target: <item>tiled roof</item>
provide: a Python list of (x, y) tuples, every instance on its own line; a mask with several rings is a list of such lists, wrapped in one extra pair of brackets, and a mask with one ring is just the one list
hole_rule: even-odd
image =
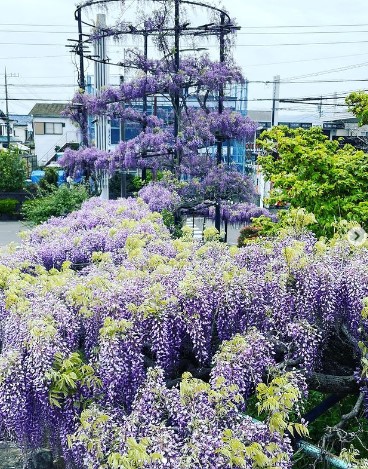
[(10, 114), (9, 116), (10, 120), (14, 121), (15, 125), (27, 125), (27, 124), (32, 122), (32, 117), (29, 115), (22, 115)]
[(67, 105), (67, 103), (36, 103), (28, 115), (32, 115), (34, 117), (61, 117), (61, 112), (64, 111), (64, 110)]

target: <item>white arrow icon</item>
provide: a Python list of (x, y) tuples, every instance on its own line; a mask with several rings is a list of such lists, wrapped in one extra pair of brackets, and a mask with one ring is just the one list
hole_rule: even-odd
[(351, 244), (358, 247), (363, 245), (367, 240), (367, 234), (365, 230), (363, 228), (359, 227), (355, 227), (350, 230), (347, 234), (347, 238), (350, 244)]

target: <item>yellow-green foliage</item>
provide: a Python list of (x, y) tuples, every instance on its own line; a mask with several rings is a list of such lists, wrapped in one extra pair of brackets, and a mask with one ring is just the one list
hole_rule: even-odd
[(368, 469), (368, 459), (364, 458), (365, 459), (359, 459), (360, 451), (352, 445), (351, 444), (349, 448), (344, 448), (341, 452), (339, 457), (345, 462), (353, 469)]
[(214, 241), (218, 241), (220, 237), (220, 235), (218, 231), (215, 227), (207, 227), (203, 232), (204, 241), (207, 242)]
[(133, 437), (128, 437), (126, 441), (127, 450), (125, 454), (113, 453), (108, 457), (108, 465), (113, 469), (143, 469), (148, 464), (158, 460), (162, 459), (162, 455), (159, 453), (154, 453), (148, 454), (147, 450), (149, 443), (149, 438), (143, 438), (138, 442)]
[[(62, 407), (62, 400), (68, 396), (72, 396), (76, 391), (78, 387), (85, 386), (89, 388), (93, 386), (100, 386), (100, 380), (95, 376), (94, 369), (89, 365), (85, 364), (80, 354), (75, 352), (66, 357), (65, 357), (60, 353), (55, 353), (54, 363), (52, 369), (45, 375), (46, 379), (50, 381), (49, 394), (49, 398), (51, 405), (58, 407)], [(78, 402), (78, 405), (84, 406), (88, 404), (88, 399), (82, 402)]]
[(104, 325), (100, 330), (100, 336), (102, 337), (111, 338), (117, 336), (121, 337), (125, 335), (132, 327), (133, 323), (128, 321), (124, 319), (116, 320), (108, 316), (104, 321)]
[(292, 383), (293, 373), (289, 372), (281, 376), (277, 376), (267, 385), (263, 383), (258, 384), (257, 389), (257, 397), (258, 401), (257, 405), (259, 413), (266, 413), (267, 417), (267, 421), (271, 432), (277, 432), (282, 435), (288, 430), (292, 435), (295, 430), (299, 435), (304, 436), (308, 435), (308, 429), (302, 424), (289, 422), (289, 415), (293, 410), (302, 397), (299, 389)]

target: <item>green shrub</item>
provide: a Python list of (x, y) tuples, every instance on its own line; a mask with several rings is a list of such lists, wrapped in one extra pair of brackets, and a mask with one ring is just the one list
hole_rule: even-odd
[(161, 214), (163, 218), (163, 222), (165, 225), (169, 230), (174, 239), (179, 238), (182, 236), (182, 229), (183, 221), (179, 216), (175, 216), (175, 214), (170, 211), (166, 209), (163, 209), (161, 213)]
[(247, 241), (257, 238), (259, 236), (261, 228), (259, 226), (249, 225), (250, 226), (246, 226), (240, 230), (240, 235), (239, 235), (237, 243), (238, 243), (238, 247), (241, 247), (245, 245)]
[(88, 197), (88, 190), (83, 186), (75, 186), (70, 188), (64, 185), (56, 189), (48, 195), (28, 200), (23, 203), (21, 212), (25, 219), (25, 220), (34, 225), (39, 224), (47, 220), (53, 216), (64, 216), (73, 211), (79, 209), (82, 204)]
[(18, 150), (14, 149), (8, 150), (10, 151), (0, 150), (0, 192), (8, 192), (17, 191), (22, 189), (26, 179), (26, 165), (20, 154)]
[[(121, 172), (117, 171), (109, 180), (109, 199), (115, 199), (119, 198), (124, 195), (124, 183), (125, 185), (125, 193), (127, 197), (131, 196), (135, 192), (137, 192), (136, 183), (133, 182), (137, 176), (132, 175), (134, 174), (126, 173), (124, 176)], [(122, 181), (123, 178), (125, 178), (125, 182)]]
[(45, 174), (43, 178), (39, 181), (39, 188), (45, 191), (46, 193), (50, 193), (54, 191), (58, 186), (58, 171), (56, 168), (48, 167), (44, 169)]
[(14, 199), (8, 199), (0, 199), (0, 214), (13, 215), (16, 213), (16, 209), (18, 204), (18, 201)]

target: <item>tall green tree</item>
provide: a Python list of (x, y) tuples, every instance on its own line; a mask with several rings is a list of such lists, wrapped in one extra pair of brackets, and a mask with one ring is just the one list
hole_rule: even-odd
[(368, 94), (362, 91), (357, 91), (359, 92), (354, 92), (349, 94), (346, 99), (346, 103), (348, 104), (349, 109), (357, 118), (360, 126), (368, 124)]
[(5, 150), (0, 150), (0, 192), (10, 192), (19, 190), (23, 188), (26, 177), (26, 167), (25, 163), (20, 154), (18, 150), (14, 149), (10, 149), (9, 151)]
[(265, 156), (260, 157), (259, 161), (265, 174), (273, 183), (273, 189), (270, 195), (270, 203), (284, 202), (289, 204), (293, 207), (302, 207), (314, 214), (317, 220), (317, 225), (313, 228), (318, 235), (332, 235), (334, 228), (334, 224), (341, 219), (351, 220), (360, 223), (363, 227), (368, 228), (368, 154), (357, 150), (352, 145), (346, 145), (341, 148), (338, 141), (329, 141), (320, 128), (302, 129), (290, 129), (284, 126), (279, 126), (263, 133), (259, 139), (259, 143), (265, 152)]

